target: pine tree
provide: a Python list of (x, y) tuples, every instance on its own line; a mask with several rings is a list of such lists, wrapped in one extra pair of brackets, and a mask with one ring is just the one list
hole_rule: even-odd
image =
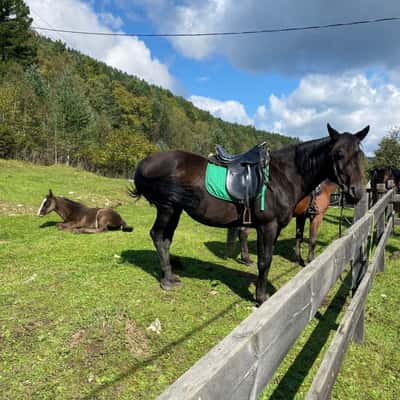
[(15, 61), (25, 66), (32, 64), (36, 59), (36, 48), (34, 44), (33, 35), (30, 29), (32, 19), (29, 15), (29, 7), (25, 4), (23, 0), (0, 0), (0, 58), (2, 62), (11, 61)]

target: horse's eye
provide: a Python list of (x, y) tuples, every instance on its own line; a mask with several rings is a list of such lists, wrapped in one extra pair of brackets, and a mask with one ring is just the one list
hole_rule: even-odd
[(335, 153), (334, 157), (336, 160), (340, 160), (344, 158), (344, 154), (340, 151), (336, 153)]

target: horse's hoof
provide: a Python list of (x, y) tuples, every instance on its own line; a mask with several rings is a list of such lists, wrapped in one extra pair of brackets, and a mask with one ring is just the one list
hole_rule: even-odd
[(246, 265), (246, 266), (251, 267), (255, 265), (254, 262), (250, 259), (240, 259), (240, 261), (239, 262)]
[(297, 260), (297, 263), (300, 265), (298, 266), (305, 267), (306, 264), (305, 263), (303, 259), (299, 259), (301, 260)]
[(162, 279), (160, 285), (162, 289), (167, 290), (171, 290), (179, 287), (182, 286), (182, 282), (175, 276), (169, 279)]

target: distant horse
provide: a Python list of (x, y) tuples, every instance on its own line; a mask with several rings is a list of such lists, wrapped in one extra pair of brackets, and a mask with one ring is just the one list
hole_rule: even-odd
[[(327, 178), (336, 183), (356, 201), (362, 197), (364, 190), (361, 168), (361, 156), (360, 143), (370, 130), (368, 126), (354, 135), (346, 132), (341, 134), (328, 124), (329, 137), (297, 144), (270, 153), (270, 177), (264, 200), (264, 207), (260, 207), (261, 196), (257, 197), (251, 210), (251, 226), (257, 228), (258, 276), (256, 283), (256, 301), (260, 304), (266, 300), (266, 281), (272, 258), (274, 244), (282, 228), (290, 222), (297, 204), (321, 182)], [(150, 233), (159, 256), (161, 269), (161, 288), (171, 289), (180, 285), (180, 280), (172, 272), (170, 257), (170, 246), (183, 209), (194, 219), (203, 224), (218, 227), (242, 226), (243, 222), (243, 208), (238, 204), (221, 200), (210, 195), (205, 188), (205, 174), (208, 161), (202, 156), (183, 151), (167, 151), (149, 155), (138, 164), (134, 177), (135, 189), (130, 194), (138, 199), (142, 195), (157, 208), (157, 216)]]
[(89, 208), (79, 203), (63, 197), (54, 196), (50, 188), (48, 195), (43, 200), (38, 211), (37, 215), (41, 217), (46, 215), (53, 211), (57, 213), (64, 221), (56, 225), (60, 229), (72, 231), (75, 233), (97, 233), (104, 232), (108, 230), (121, 230), (127, 232), (132, 232), (133, 228), (128, 226), (118, 213), (110, 208)]
[(400, 170), (395, 168), (389, 167), (375, 167), (370, 172), (370, 181), (372, 196), (372, 204), (374, 204), (378, 201), (378, 197), (377, 184), (385, 184), (386, 189), (389, 189), (388, 185), (389, 181), (393, 181), (398, 191), (400, 191)]
[[(305, 263), (301, 255), (301, 245), (303, 241), (303, 237), (305, 224), (307, 217), (310, 221), (309, 250), (307, 262), (311, 262), (314, 258), (314, 254), (319, 227), (330, 204), (330, 195), (335, 192), (337, 188), (336, 184), (327, 179), (321, 183), (319, 192), (315, 198), (315, 205), (317, 210), (317, 214), (311, 214), (309, 211), (311, 200), (311, 195), (305, 196), (296, 206), (293, 216), (296, 217), (296, 244), (295, 248), (296, 262), (304, 267)], [(241, 248), (241, 261), (247, 265), (252, 265), (253, 263), (249, 256), (248, 243), (249, 228), (245, 227), (232, 227), (228, 228), (227, 239), (227, 253), (231, 254), (235, 239), (238, 235)]]

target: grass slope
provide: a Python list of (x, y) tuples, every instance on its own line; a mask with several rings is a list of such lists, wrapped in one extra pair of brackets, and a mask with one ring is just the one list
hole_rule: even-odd
[[(148, 234), (156, 212), (144, 201), (135, 202), (126, 195), (127, 181), (105, 178), (66, 167), (42, 167), (11, 161), (0, 161), (0, 399), (153, 399), (252, 312), (256, 269), (250, 269), (232, 260), (223, 260), (225, 231), (199, 225), (184, 214), (176, 232), (172, 253), (180, 258), (175, 270), (185, 284), (179, 291), (167, 292), (160, 290), (158, 260)], [(351, 345), (333, 394), (334, 399), (397, 399), (399, 395), (400, 370), (399, 335), (399, 260), (390, 259), (385, 273), (377, 276), (368, 301), (365, 346)], [(349, 279), (333, 289), (318, 317), (314, 319), (293, 348), (261, 398), (283, 399), (304, 398), (323, 353), (334, 333), (348, 295)], [(56, 193), (95, 206), (114, 205), (127, 222), (135, 228), (133, 233), (116, 232), (94, 235), (75, 235), (57, 230), (53, 224), (60, 220), (55, 213), (40, 219), (34, 215), (49, 187)], [(269, 292), (277, 290), (297, 272), (298, 268), (293, 262), (293, 223), (281, 233), (271, 270)], [(337, 210), (331, 209), (323, 225), (318, 245), (318, 253), (337, 235)], [(160, 335), (147, 329), (156, 318), (160, 320), (162, 329)], [(399, 236), (390, 241), (388, 254), (400, 250)], [(255, 236), (252, 232), (250, 250), (255, 254)]]

